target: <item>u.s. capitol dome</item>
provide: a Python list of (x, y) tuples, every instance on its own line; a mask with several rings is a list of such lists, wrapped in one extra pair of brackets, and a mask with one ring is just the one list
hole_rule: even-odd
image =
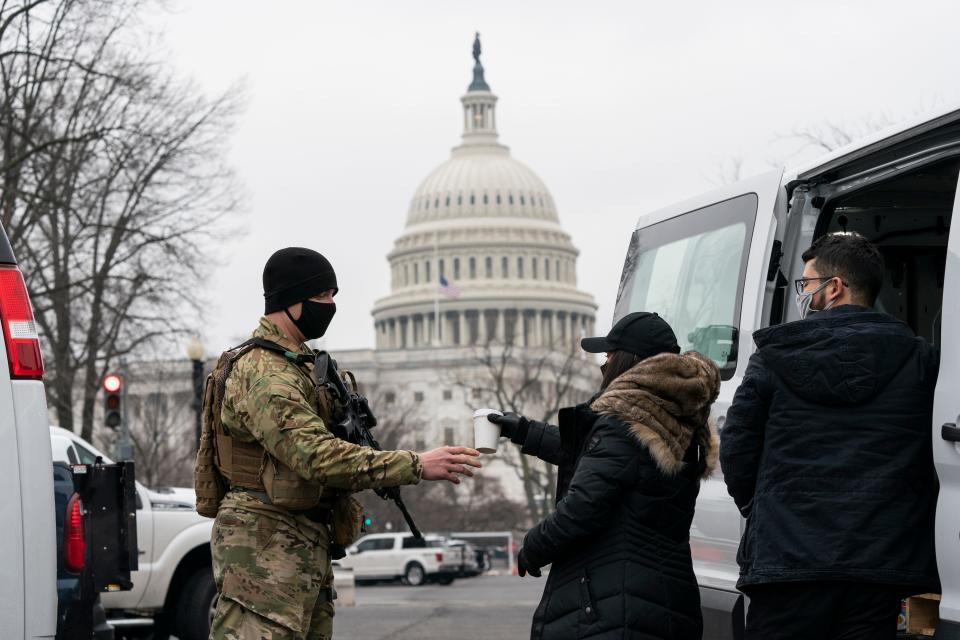
[[(378, 350), (484, 345), (508, 342), (516, 346), (562, 348), (575, 345), (581, 336), (593, 333), (596, 307), (592, 296), (577, 289), (576, 268), (577, 250), (560, 224), (555, 203), (544, 182), (530, 168), (512, 157), (509, 148), (499, 142), (496, 118), (497, 97), (487, 85), (476, 48), (473, 81), (461, 99), (463, 111), (463, 141), (452, 150), (450, 158), (432, 171), (422, 182), (411, 199), (405, 227), (388, 256), (391, 275), (391, 293), (376, 302), (373, 312)], [(441, 276), (448, 286), (440, 291)]]

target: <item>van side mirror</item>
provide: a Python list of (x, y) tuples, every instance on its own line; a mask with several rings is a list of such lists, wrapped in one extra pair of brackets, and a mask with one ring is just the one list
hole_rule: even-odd
[(347, 549), (347, 553), (353, 555), (361, 553), (361, 549), (356, 546), (352, 546)]
[(728, 370), (736, 367), (737, 353), (737, 346), (739, 334), (738, 328), (730, 325), (710, 325), (702, 327), (697, 327), (686, 336), (692, 349), (717, 362), (720, 370)]

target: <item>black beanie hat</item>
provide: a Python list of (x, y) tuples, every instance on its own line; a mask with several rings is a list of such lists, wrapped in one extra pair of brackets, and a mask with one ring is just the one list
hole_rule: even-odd
[(289, 247), (277, 251), (268, 259), (263, 272), (263, 284), (266, 314), (282, 310), (292, 305), (312, 297), (330, 289), (334, 289), (334, 295), (338, 290), (336, 276), (331, 264), (323, 255), (310, 249), (298, 247)]

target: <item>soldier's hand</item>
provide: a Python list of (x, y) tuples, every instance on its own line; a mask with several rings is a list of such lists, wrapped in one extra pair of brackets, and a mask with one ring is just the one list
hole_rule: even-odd
[(420, 454), (423, 469), (421, 478), (425, 480), (446, 480), (455, 484), (461, 483), (458, 475), (473, 476), (473, 472), (469, 467), (482, 468), (481, 463), (477, 459), (479, 452), (472, 448), (449, 446), (445, 446)]

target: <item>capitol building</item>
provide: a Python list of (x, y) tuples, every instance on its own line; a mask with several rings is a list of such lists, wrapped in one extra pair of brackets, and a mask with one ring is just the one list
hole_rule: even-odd
[[(405, 227), (388, 256), (391, 293), (375, 303), (372, 313), (376, 336), (376, 349), (336, 352), (334, 357), (361, 380), (378, 416), (399, 412), (406, 416), (404, 446), (421, 450), (442, 444), (472, 444), (472, 410), (481, 406), (509, 410), (497, 402), (522, 400), (520, 408), (531, 418), (544, 419), (554, 404), (566, 405), (585, 400), (599, 387), (599, 373), (595, 361), (579, 349), (579, 338), (594, 334), (596, 305), (591, 295), (577, 289), (576, 264), (578, 251), (561, 226), (553, 197), (542, 180), (528, 167), (511, 156), (510, 149), (498, 140), (497, 98), (485, 80), (478, 40), (474, 45), (473, 79), (462, 98), (463, 135), (448, 159), (427, 175), (411, 197)], [(501, 453), (485, 461), (484, 476), (497, 476), (508, 497), (522, 503), (526, 498), (511, 446), (501, 447)], [(512, 385), (525, 386), (526, 395)]]

